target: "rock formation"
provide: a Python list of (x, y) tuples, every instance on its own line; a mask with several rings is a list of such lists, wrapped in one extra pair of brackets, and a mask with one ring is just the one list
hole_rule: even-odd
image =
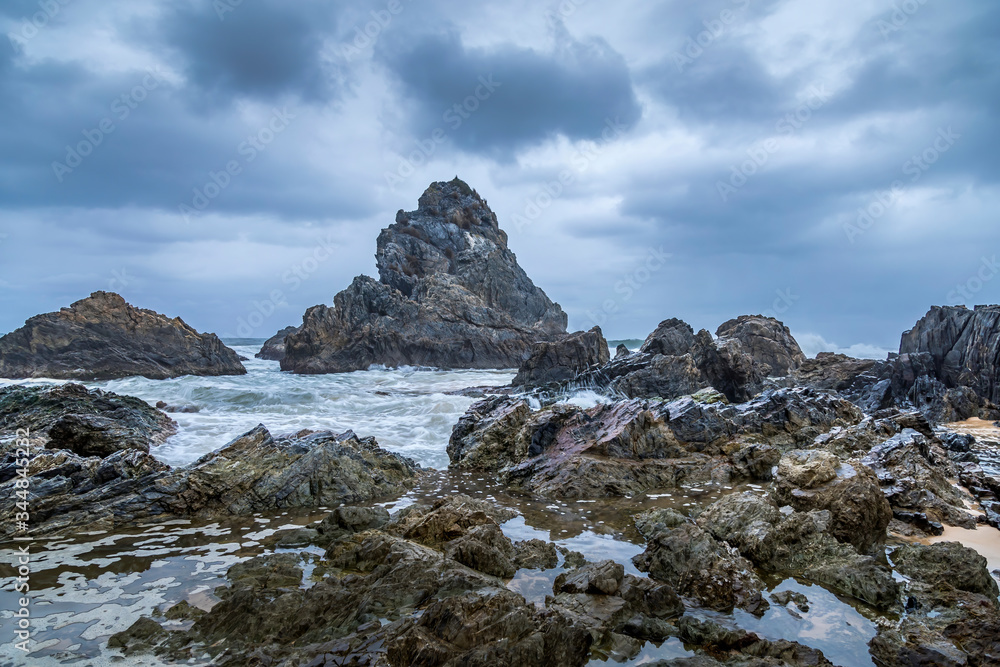
[(285, 355), (285, 338), (289, 335), (299, 331), (299, 327), (293, 326), (289, 326), (279, 332), (265, 342), (259, 352), (255, 354), (255, 358), (274, 361), (281, 361)]
[(786, 376), (796, 370), (807, 360), (787, 328), (775, 319), (758, 316), (743, 316), (719, 326), (716, 339), (705, 329), (696, 334), (689, 325), (678, 319), (665, 320), (652, 332), (636, 354), (619, 354), (595, 368), (592, 362), (589, 370), (581, 370), (581, 364), (575, 361), (579, 354), (559, 353), (560, 343), (555, 342), (546, 347), (545, 375), (540, 375), (535, 367), (544, 362), (530, 358), (521, 367), (515, 385), (538, 385), (559, 381), (589, 386), (634, 398), (674, 399), (712, 386), (732, 401), (741, 402), (752, 398), (763, 390), (769, 376)]
[(507, 246), (507, 238), (485, 200), (457, 177), (454, 181), (433, 183), (420, 198), (417, 211), (397, 213), (396, 223), (383, 230), (377, 241), (376, 260), (380, 281), (362, 275), (335, 297), (333, 307), (318, 305), (306, 311), (300, 331), (287, 336), (282, 369), (305, 374), (344, 372), (365, 369), (376, 363), (391, 367), (410, 365), (456, 368), (516, 368), (536, 341), (549, 340), (566, 332), (566, 315), (526, 275)]
[(610, 359), (609, 347), (599, 327), (595, 327), (587, 332), (578, 332), (561, 337), (553, 341), (542, 341), (534, 344), (527, 359), (521, 364), (519, 371), (512, 384), (537, 386), (574, 380), (581, 373), (608, 363)]
[(189, 375), (213, 376), (246, 374), (236, 353), (227, 347), (213, 334), (201, 334), (178, 318), (170, 319), (152, 311), (133, 307), (116, 293), (96, 292), (58, 312), (35, 316), (25, 322), (25, 326), (0, 338), (0, 377), (103, 380), (135, 376), (163, 379)]
[[(32, 481), (31, 535), (41, 536), (86, 529), (108, 530), (141, 522), (186, 517), (248, 516), (256, 512), (295, 508), (309, 508), (359, 502), (401, 494), (416, 482), (420, 467), (408, 459), (381, 449), (373, 438), (359, 438), (351, 432), (340, 434), (321, 432), (274, 437), (261, 425), (187, 467), (172, 469), (139, 448), (124, 448), (102, 457), (103, 451), (60, 448), (61, 441), (41, 439), (43, 448), (31, 458), (28, 474)], [(0, 535), (14, 534), (17, 473), (15, 440), (0, 445)]]

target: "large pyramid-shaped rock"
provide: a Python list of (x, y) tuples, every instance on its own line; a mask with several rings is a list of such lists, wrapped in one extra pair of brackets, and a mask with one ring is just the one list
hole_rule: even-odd
[(246, 374), (238, 355), (226, 346), (213, 334), (201, 334), (178, 318), (171, 319), (153, 311), (132, 307), (118, 294), (96, 291), (90, 296), (56, 312), (38, 315), (28, 320), (23, 327), (0, 338), (0, 378), (42, 378), (92, 380), (103, 380), (134, 376), (163, 379), (188, 375), (209, 376)]
[(334, 298), (335, 307), (315, 306), (306, 312), (301, 329), (285, 338), (286, 350), (281, 369), (305, 374), (348, 372), (379, 364), (392, 367), (410, 365), (452, 368), (516, 368), (533, 343), (566, 333), (566, 314), (530, 281), (507, 246), (507, 238), (486, 202), (464, 182), (457, 180), (433, 183), (421, 197), (417, 211), (397, 213), (396, 223), (383, 230), (377, 240), (376, 258), (380, 282), (362, 275)]

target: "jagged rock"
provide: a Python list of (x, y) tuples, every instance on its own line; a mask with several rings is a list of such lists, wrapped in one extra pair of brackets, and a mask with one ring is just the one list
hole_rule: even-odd
[(935, 373), (934, 377), (942, 382), (949, 388), (970, 387), (980, 396), (994, 403), (1000, 403), (1000, 319), (1000, 306), (977, 306), (972, 312), (962, 306), (944, 307), (934, 307), (913, 328), (902, 335), (899, 353), (926, 353), (930, 356)]
[(656, 330), (649, 335), (641, 347), (640, 352), (654, 355), (677, 356), (682, 356), (691, 352), (695, 341), (694, 332), (691, 326), (679, 319), (674, 318), (663, 321), (659, 324)]
[(794, 450), (785, 454), (779, 465), (777, 480), (773, 491), (776, 501), (782, 505), (788, 505), (799, 511), (828, 510), (831, 514), (830, 534), (840, 541), (850, 543), (862, 554), (870, 553), (885, 540), (887, 528), (894, 514), (881, 490), (878, 479), (872, 471), (860, 463), (850, 462), (841, 463), (835, 455), (821, 450)]
[(300, 327), (294, 326), (290, 326), (281, 330), (265, 342), (259, 352), (255, 354), (255, 358), (274, 361), (281, 361), (285, 355), (285, 339), (287, 336), (298, 332)]
[(32, 437), (47, 439), (46, 446), (50, 449), (67, 449), (83, 456), (106, 456), (120, 450), (134, 449), (148, 453), (151, 446), (159, 445), (176, 432), (176, 425), (169, 417), (140, 399), (97, 390), (90, 390), (79, 384), (67, 384), (58, 386), (12, 386), (0, 389), (0, 432), (13, 434), (19, 430), (27, 430)]
[(627, 346), (623, 344), (619, 344), (616, 349), (615, 359), (619, 359), (627, 356), (631, 354), (631, 352)]
[[(44, 450), (33, 458), (28, 470), (32, 480), (32, 534), (45, 535), (80, 529), (108, 529), (158, 518), (242, 516), (269, 510), (354, 503), (401, 494), (415, 483), (420, 468), (410, 460), (380, 449), (373, 438), (360, 439), (351, 432), (338, 435), (326, 431), (298, 438), (275, 438), (261, 425), (187, 467), (172, 470), (142, 451), (122, 450), (105, 458), (83, 457), (65, 450)], [(11, 534), (14, 529), (13, 465), (2, 467), (0, 491), (6, 494), (0, 500), (0, 534)], [(0, 444), (0, 454), (5, 462), (13, 460), (13, 443)]]
[(335, 297), (333, 309), (323, 305), (308, 309), (299, 332), (286, 336), (286, 353), (280, 364), (283, 370), (309, 374), (363, 370), (376, 363), (388, 366), (414, 365), (453, 368), (517, 368), (534, 343), (566, 334), (566, 314), (530, 281), (507, 246), (507, 238), (485, 201), (458, 178), (450, 182), (433, 183), (421, 197), (417, 211), (398, 213), (396, 223), (383, 230), (378, 239), (376, 261), (381, 281), (362, 276)]
[(872, 469), (878, 477), (882, 490), (894, 512), (920, 513), (933, 522), (968, 528), (975, 528), (975, 518), (965, 511), (965, 495), (949, 481), (949, 477), (958, 477), (957, 472), (943, 448), (933, 439), (910, 428), (906, 428), (898, 434), (877, 445), (862, 459), (862, 463)]
[(734, 549), (715, 539), (705, 530), (675, 514), (666, 514), (668, 521), (662, 524), (657, 520), (665, 515), (661, 512), (650, 517), (638, 517), (636, 523), (647, 540), (646, 550), (632, 559), (639, 571), (647, 572), (654, 579), (670, 585), (681, 595), (695, 598), (707, 608), (727, 612), (736, 607), (761, 615), (769, 606), (760, 593), (766, 588), (754, 572), (752, 565)]
[(777, 376), (786, 376), (796, 370), (807, 360), (787, 327), (776, 319), (759, 316), (741, 316), (723, 324), (717, 329), (716, 336), (720, 339), (734, 339), (739, 341), (756, 364), (767, 365), (770, 369), (769, 374)]
[(624, 576), (624, 567), (619, 563), (609, 560), (605, 560), (593, 564), (589, 564), (558, 576), (553, 584), (553, 592), (557, 595), (561, 593), (603, 595), (614, 595), (621, 588)]
[(584, 371), (607, 364), (610, 360), (609, 346), (599, 327), (595, 327), (588, 331), (569, 334), (552, 341), (544, 341), (535, 343), (530, 350), (528, 358), (522, 363), (512, 384), (516, 386), (531, 385), (541, 385), (571, 381)]
[(863, 418), (859, 410), (844, 399), (807, 390), (773, 390), (746, 404), (700, 403), (691, 397), (668, 403), (632, 400), (603, 404), (587, 409), (559, 403), (533, 412), (525, 398), (493, 397), (474, 404), (454, 428), (448, 450), (453, 468), (493, 471), (503, 483), (545, 496), (584, 498), (631, 495), (658, 488), (673, 488), (682, 483), (727, 482), (736, 477), (768, 478), (779, 452), (774, 447), (801, 446), (832, 427), (856, 424)]
[(531, 539), (514, 543), (515, 553), (515, 564), (520, 569), (555, 569), (558, 565), (558, 553), (554, 544), (537, 539)]
[(38, 315), (26, 321), (25, 326), (0, 338), (0, 377), (104, 380), (135, 376), (162, 379), (191, 375), (209, 376), (246, 374), (236, 353), (227, 347), (213, 334), (201, 334), (178, 318), (170, 319), (153, 311), (132, 307), (117, 293), (95, 292), (89, 296), (58, 312)]
[(744, 557), (765, 571), (811, 579), (837, 592), (863, 600), (878, 608), (889, 609), (897, 603), (898, 587), (889, 570), (871, 557), (860, 554), (848, 543), (842, 543), (831, 534), (832, 516), (830, 510), (782, 513), (772, 500), (750, 493), (729, 495), (715, 502), (698, 517), (697, 523), (706, 533), (734, 548)]
[(1000, 606), (997, 601), (997, 585), (987, 572), (985, 559), (973, 550), (956, 543), (940, 543), (929, 546), (905, 545), (891, 554), (899, 570), (910, 579), (906, 584), (907, 614), (894, 623), (880, 625), (878, 634), (870, 643), (870, 651), (876, 664), (897, 667), (913, 665), (954, 665), (971, 666), (996, 664), (1000, 649)]
[[(656, 355), (647, 360), (636, 354), (626, 359), (636, 365), (637, 369), (610, 381), (607, 385), (611, 390), (631, 398), (660, 398), (669, 400), (695, 393), (708, 386), (708, 382), (690, 354), (679, 356)], [(598, 373), (607, 373), (609, 369), (603, 368)]]

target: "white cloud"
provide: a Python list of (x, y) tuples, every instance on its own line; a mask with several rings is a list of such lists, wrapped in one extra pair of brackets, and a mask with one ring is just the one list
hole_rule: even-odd
[(826, 340), (820, 334), (809, 333), (794, 336), (807, 357), (814, 358), (819, 352), (831, 352), (843, 354), (856, 358), (875, 359), (885, 359), (891, 351), (874, 345), (863, 343), (857, 343), (847, 347), (841, 347), (836, 344)]

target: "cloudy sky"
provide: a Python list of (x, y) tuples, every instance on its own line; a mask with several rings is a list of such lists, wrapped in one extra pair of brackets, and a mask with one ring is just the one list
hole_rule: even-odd
[(932, 305), (1000, 302), (1000, 187), (1000, 5), (993, 0), (710, 0), (697, 3), (583, 0), (472, 3), (449, 0), (198, 0), (3, 0), (0, 11), (0, 199), (0, 332), (103, 288), (219, 335), (267, 337), (317, 303), (327, 303), (359, 273), (374, 274), (375, 237), (400, 208), (410, 210), (427, 184), (459, 175), (488, 199), (528, 275), (568, 312), (573, 330), (601, 324), (609, 338), (641, 337), (672, 315), (712, 330), (736, 314), (765, 312), (786, 321), (809, 352), (832, 348), (879, 354)]

